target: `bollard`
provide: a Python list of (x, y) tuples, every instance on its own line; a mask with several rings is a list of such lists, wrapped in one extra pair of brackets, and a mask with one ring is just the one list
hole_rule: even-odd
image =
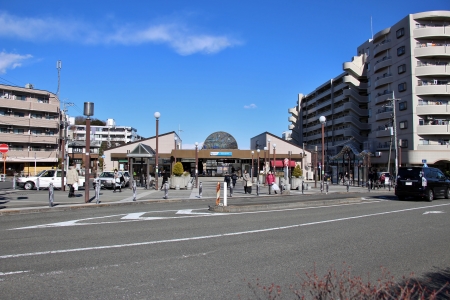
[(234, 184), (230, 183), (230, 197), (232, 197), (233, 191), (233, 185)]
[(301, 185), (301, 190), (303, 195), (304, 193), (305, 185), (303, 180), (302, 182)]
[(167, 180), (164, 184), (164, 195), (163, 199), (168, 199), (168, 185)]
[(283, 187), (284, 185), (280, 183), (280, 194), (283, 194)]
[(327, 181), (326, 186), (326, 195), (329, 191), (329, 185)]
[(321, 182), (320, 185), (320, 189), (321, 193), (322, 193), (324, 189), (323, 184), (323, 182)]
[(16, 179), (14, 174), (13, 181), (13, 190), (17, 189), (16, 188)]
[(348, 179), (347, 183), (347, 187), (346, 188), (348, 193), (349, 191), (350, 182)]
[(257, 180), (256, 185), (256, 195), (259, 196), (259, 183), (260, 185), (259, 180)]
[(36, 181), (36, 186), (38, 192), (39, 190), (39, 176)]
[(95, 180), (96, 183), (95, 188), (95, 194), (96, 204), (99, 204), (100, 202), (100, 190), (101, 186), (100, 179), (97, 177)]
[(370, 189), (371, 185), (371, 180), (368, 180), (367, 182), (368, 192), (370, 192), (371, 188)]
[(133, 201), (136, 201), (136, 189), (137, 191), (136, 181), (133, 181), (132, 185), (133, 197)]
[(54, 189), (53, 184), (54, 183), (50, 182), (48, 190), (49, 190), (49, 207), (53, 207), (54, 197)]
[(216, 188), (216, 206), (219, 206), (220, 202), (220, 182), (218, 182)]
[(227, 182), (224, 182), (224, 195), (223, 206), (227, 206)]
[(199, 198), (202, 198), (202, 182), (200, 182), (199, 185)]

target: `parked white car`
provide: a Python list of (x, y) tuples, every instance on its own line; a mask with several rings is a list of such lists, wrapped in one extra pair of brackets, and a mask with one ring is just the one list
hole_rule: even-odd
[[(16, 180), (16, 185), (21, 188), (28, 190), (36, 188), (39, 180), (39, 189), (48, 189), (50, 183), (53, 183), (54, 188), (61, 188), (61, 179), (62, 171), (58, 169), (52, 169), (50, 170), (44, 170), (39, 173), (35, 176), (23, 177), (18, 177)], [(79, 175), (79, 182), (80, 186), (84, 186), (85, 178)], [(66, 177), (63, 183), (67, 184)]]

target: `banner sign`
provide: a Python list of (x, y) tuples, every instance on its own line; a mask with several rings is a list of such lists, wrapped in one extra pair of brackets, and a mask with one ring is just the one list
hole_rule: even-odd
[(210, 156), (232, 156), (232, 152), (210, 152)]

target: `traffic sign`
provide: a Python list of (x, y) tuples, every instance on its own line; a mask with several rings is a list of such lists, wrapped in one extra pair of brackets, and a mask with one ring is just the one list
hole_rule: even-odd
[(7, 144), (0, 144), (0, 151), (1, 153), (5, 153), (9, 151), (9, 148)]

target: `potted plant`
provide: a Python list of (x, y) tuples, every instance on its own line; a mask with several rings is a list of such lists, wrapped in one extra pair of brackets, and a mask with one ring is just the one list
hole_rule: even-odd
[(174, 166), (172, 172), (170, 183), (170, 188), (175, 189), (178, 185), (178, 189), (179, 188), (185, 187), (184, 180), (182, 177), (182, 176), (184, 172), (183, 166), (181, 162), (177, 162)]
[(301, 185), (302, 169), (300, 168), (300, 164), (299, 166), (298, 163), (292, 172), (291, 189), (300, 189)]

